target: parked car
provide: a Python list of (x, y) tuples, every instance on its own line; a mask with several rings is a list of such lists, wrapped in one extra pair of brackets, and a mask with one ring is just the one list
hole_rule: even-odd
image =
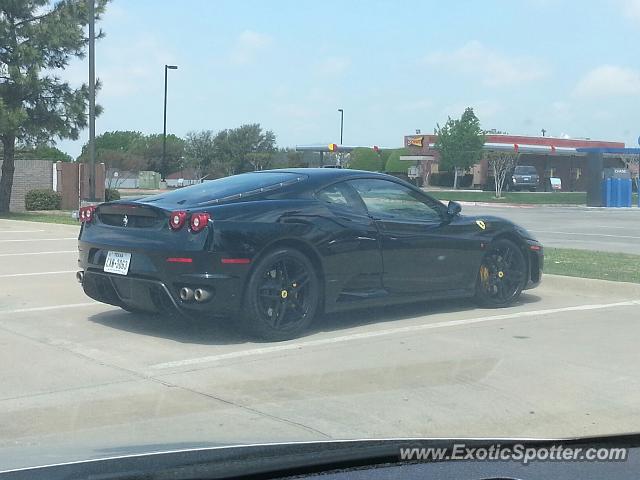
[(132, 311), (175, 312), (195, 316), (225, 315), (247, 327), (254, 335), (275, 341), (300, 335), (320, 313), (438, 298), (473, 297), (483, 306), (506, 307), (518, 298), (522, 290), (539, 285), (543, 264), (542, 246), (530, 233), (509, 221), (495, 216), (460, 216), (461, 205), (451, 201), (447, 206), (409, 183), (388, 175), (347, 169), (316, 168), (261, 171), (232, 176), (136, 200), (122, 200), (80, 210), (79, 265), (78, 279), (88, 297)]
[(514, 191), (518, 191), (523, 189), (527, 189), (530, 191), (536, 191), (540, 184), (540, 178), (535, 167), (531, 166), (518, 165), (514, 168), (509, 185), (509, 190)]

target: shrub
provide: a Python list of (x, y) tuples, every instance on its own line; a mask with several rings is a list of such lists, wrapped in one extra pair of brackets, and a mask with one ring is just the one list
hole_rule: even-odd
[[(433, 186), (449, 187), (453, 187), (454, 177), (453, 172), (444, 171), (430, 174), (429, 179), (429, 184)], [(458, 180), (458, 186), (461, 188), (469, 188), (472, 184), (473, 178), (473, 174), (466, 174), (464, 175), (459, 175)]]
[(380, 155), (371, 148), (356, 148), (350, 153), (349, 168), (353, 169), (371, 171), (380, 171), (382, 168), (382, 163)]
[(434, 172), (429, 175), (429, 181), (430, 185), (434, 186), (447, 187), (452, 187), (454, 178), (452, 172)]
[(468, 188), (472, 186), (473, 178), (473, 174), (466, 174), (458, 178), (459, 187), (464, 188)]
[(26, 193), (25, 200), (25, 208), (30, 211), (35, 210), (56, 210), (60, 209), (62, 197), (60, 193), (47, 189), (34, 189)]
[(108, 202), (118, 200), (121, 198), (119, 191), (116, 189), (111, 188), (107, 188), (106, 190), (105, 188), (105, 201)]
[(408, 155), (408, 151), (403, 148), (401, 149), (397, 149), (392, 151), (388, 158), (386, 162), (385, 168), (385, 172), (390, 173), (402, 173), (406, 175), (409, 167), (413, 165), (413, 163), (406, 161), (400, 160), (400, 156)]

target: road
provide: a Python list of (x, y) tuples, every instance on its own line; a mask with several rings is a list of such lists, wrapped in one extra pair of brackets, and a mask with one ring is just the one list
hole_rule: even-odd
[(520, 303), (505, 310), (481, 310), (468, 301), (441, 302), (329, 316), (304, 338), (280, 343), (254, 343), (232, 328), (234, 320), (194, 321), (131, 314), (87, 299), (75, 280), (77, 227), (0, 220), (0, 398), (0, 469), (38, 463), (189, 446), (273, 441), (413, 436), (511, 436), (544, 437), (601, 434), (640, 429), (639, 336), (640, 285), (546, 276), (541, 287), (523, 295)]
[(462, 214), (479, 215), (494, 215), (507, 218), (523, 226), (533, 233), (546, 246), (627, 253), (640, 255), (640, 208), (628, 209), (546, 206), (525, 206), (521, 207), (505, 206), (470, 205), (464, 204)]

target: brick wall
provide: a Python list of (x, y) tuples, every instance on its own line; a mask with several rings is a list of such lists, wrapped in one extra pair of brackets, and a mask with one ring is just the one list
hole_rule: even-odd
[[(25, 196), (28, 191), (34, 189), (51, 189), (53, 178), (53, 162), (49, 160), (23, 160), (15, 159), (15, 170), (10, 205), (10, 210), (18, 212), (25, 211)], [(0, 158), (0, 169), (2, 165), (2, 161)]]

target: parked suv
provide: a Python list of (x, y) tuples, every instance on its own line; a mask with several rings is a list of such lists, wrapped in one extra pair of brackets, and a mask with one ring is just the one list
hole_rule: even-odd
[(524, 166), (520, 165), (515, 167), (509, 185), (509, 190), (516, 191), (523, 189), (527, 189), (530, 191), (535, 191), (539, 185), (540, 179), (536, 169), (534, 166)]

